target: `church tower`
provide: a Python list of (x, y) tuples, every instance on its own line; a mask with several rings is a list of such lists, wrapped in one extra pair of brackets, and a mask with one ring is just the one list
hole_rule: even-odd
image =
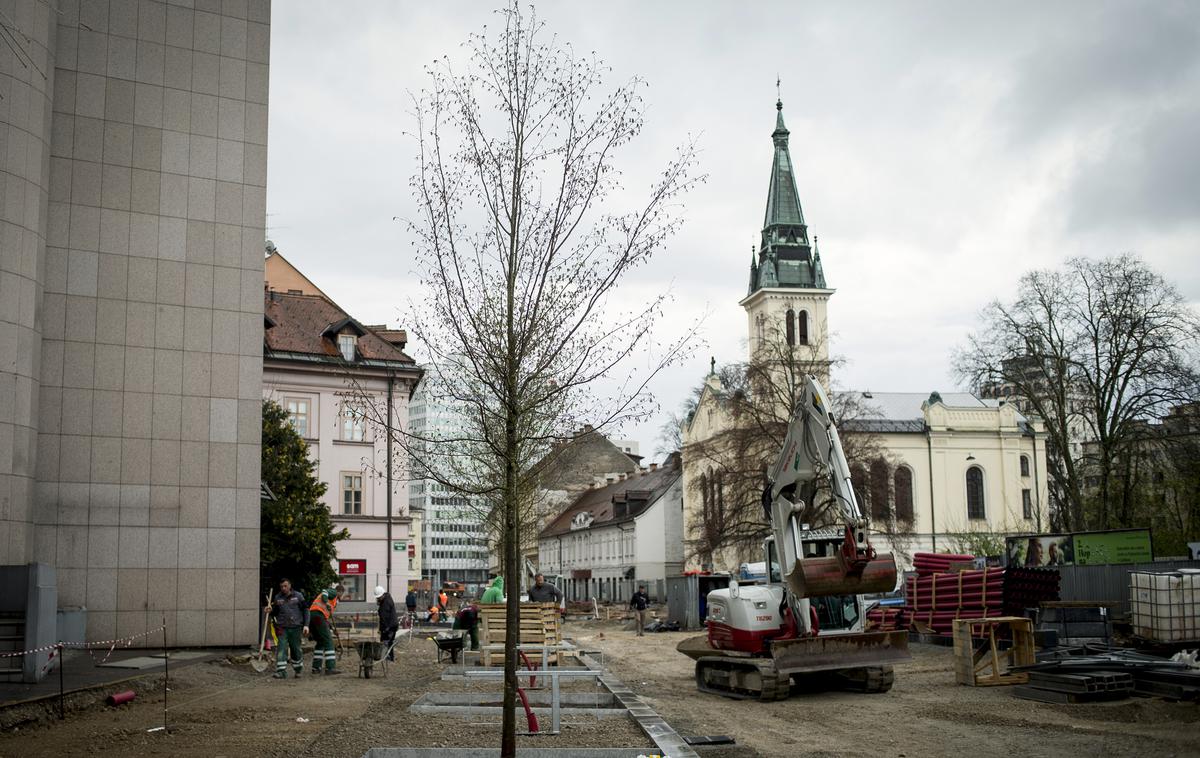
[[(740, 303), (748, 315), (750, 360), (772, 360), (783, 347), (796, 348), (795, 359), (827, 367), (829, 358), (827, 304), (834, 290), (827, 287), (815, 238), (811, 242), (799, 199), (788, 145), (789, 135), (782, 114), (782, 101), (777, 101), (776, 127), (772, 135), (774, 155), (760, 245), (752, 258), (748, 294)], [(816, 372), (827, 380), (827, 368)]]

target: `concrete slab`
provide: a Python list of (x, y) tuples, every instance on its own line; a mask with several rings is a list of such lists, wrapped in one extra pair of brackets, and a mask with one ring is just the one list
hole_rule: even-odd
[(157, 657), (140, 656), (137, 657), (98, 664), (99, 667), (110, 668), (137, 669), (139, 670), (157, 667), (162, 667), (164, 662), (161, 656)]

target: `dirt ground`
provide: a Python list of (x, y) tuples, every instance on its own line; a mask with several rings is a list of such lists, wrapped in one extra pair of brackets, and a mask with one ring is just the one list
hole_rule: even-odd
[[(914, 661), (896, 667), (896, 685), (889, 694), (805, 693), (775, 704), (731, 700), (695, 692), (691, 661), (674, 650), (683, 633), (649, 634), (640, 640), (614, 623), (573, 623), (566, 629), (585, 649), (602, 651), (605, 664), (682, 734), (734, 736), (735, 747), (700, 749), (705, 758), (772, 758), (784, 755), (845, 756), (1066, 756), (1200, 756), (1200, 705), (1140, 699), (1092, 705), (1049, 705), (1014, 699), (1008, 688), (971, 688), (954, 685), (950, 649), (914, 644)], [(398, 647), (399, 659), (386, 678), (357, 679), (352, 652), (340, 676), (277, 681), (244, 665), (201, 663), (173, 671), (168, 702), (169, 733), (145, 731), (163, 723), (161, 677), (145, 677), (134, 702), (116, 709), (103, 706), (100, 694), (75, 696), (66, 722), (58, 721), (53, 707), (0, 710), (0, 758), (70, 755), (227, 756), (360, 756), (374, 746), (496, 746), (499, 741), (498, 719), (410, 714), (407, 707), (425, 692), (499, 691), (499, 685), (441, 680), (431, 641), (418, 639)], [(631, 720), (571, 717), (561, 735), (520, 738), (520, 744), (539, 747), (600, 746), (652, 747)], [(577, 682), (571, 690), (594, 691), (596, 684)]]
[[(226, 757), (261, 756), (288, 758), (298, 755), (361, 757), (371, 746), (466, 747), (499, 746), (499, 718), (438, 716), (409, 713), (408, 706), (425, 692), (500, 692), (500, 685), (441, 680), (433, 642), (420, 638), (397, 646), (397, 663), (389, 667), (388, 677), (357, 678), (355, 653), (342, 661), (345, 674), (313, 677), (306, 672), (300, 679), (273, 680), (269, 673), (257, 674), (246, 664), (202, 663), (172, 671), (168, 705), (169, 733), (145, 731), (163, 724), (162, 676), (144, 678), (135, 702), (115, 708), (104, 706), (102, 694), (75, 697), (65, 722), (57, 720), (57, 701), (46, 707), (22, 708), (22, 714), (0, 711), (0, 724), (9, 725), (23, 716), (34, 720), (0, 731), (0, 758), (75, 755)], [(584, 716), (564, 717), (561, 735), (517, 738), (519, 746), (558, 747), (599, 745), (649, 748), (653, 746), (632, 721), (620, 718), (597, 719)], [(578, 683), (563, 687), (564, 691), (595, 691), (598, 685)], [(523, 713), (518, 719), (518, 730), (525, 728)]]
[(797, 693), (785, 701), (766, 703), (728, 699), (695, 691), (693, 662), (675, 651), (675, 645), (690, 634), (672, 633), (648, 634), (642, 638), (613, 626), (577, 629), (576, 641), (586, 648), (605, 651), (604, 663), (681, 734), (734, 736), (739, 749), (722, 748), (721, 758), (771, 758), (784, 755), (827, 756), (1008, 756), (1062, 758), (1066, 756), (1154, 756), (1200, 756), (1200, 704), (1136, 698), (1107, 703), (1064, 705), (1038, 703), (1014, 698), (1009, 687), (968, 687), (954, 684), (952, 649), (933, 645), (912, 645), (913, 660), (895, 667), (895, 685), (890, 693), (871, 695), (835, 692)]

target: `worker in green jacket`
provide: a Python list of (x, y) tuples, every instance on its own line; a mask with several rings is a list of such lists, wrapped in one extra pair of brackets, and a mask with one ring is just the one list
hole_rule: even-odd
[(500, 576), (496, 576), (491, 582), (489, 586), (480, 599), (480, 604), (496, 604), (504, 602), (504, 579)]

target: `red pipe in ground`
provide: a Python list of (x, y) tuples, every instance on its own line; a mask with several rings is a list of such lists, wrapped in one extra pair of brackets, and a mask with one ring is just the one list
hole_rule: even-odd
[[(534, 669), (530, 660), (524, 651), (518, 650), (518, 654), (524, 662), (528, 670), (533, 671)], [(536, 676), (530, 676), (530, 687), (536, 687)]]
[(107, 704), (111, 706), (114, 706), (126, 703), (132, 701), (136, 696), (136, 692), (129, 690), (109, 695), (106, 700)]
[(539, 730), (538, 721), (530, 706), (525, 692), (523, 688), (518, 688), (517, 693), (521, 700), (525, 710), (527, 718), (527, 722), (528, 728), (531, 733), (537, 733)]

